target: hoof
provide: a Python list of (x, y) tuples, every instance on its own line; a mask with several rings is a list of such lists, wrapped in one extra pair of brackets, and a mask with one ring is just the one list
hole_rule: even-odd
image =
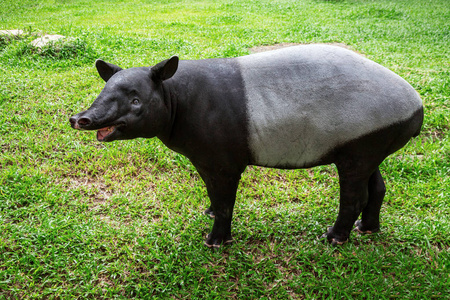
[(333, 246), (335, 246), (342, 245), (348, 241), (348, 238), (339, 237), (334, 234), (333, 231), (333, 227), (329, 227), (326, 233), (323, 234), (320, 238), (321, 240), (326, 241), (332, 245)]
[(372, 229), (370, 229), (364, 228), (363, 223), (362, 225), (362, 220), (357, 220), (354, 225), (356, 226), (354, 230), (355, 231), (361, 234), (370, 234), (378, 232), (380, 229), (380, 227), (376, 227)]
[(233, 243), (233, 239), (230, 237), (226, 239), (217, 239), (211, 238), (211, 236), (212, 235), (208, 234), (204, 243), (208, 248), (219, 248), (222, 246), (224, 246), (229, 245)]
[(336, 238), (332, 238), (331, 242), (330, 242), (332, 246), (335, 246), (342, 245), (348, 241), (348, 239), (344, 241), (340, 241), (335, 239)]
[(208, 209), (207, 209), (202, 213), (205, 215), (211, 218), (212, 219), (216, 218), (215, 217), (215, 216), (213, 212), (209, 207)]

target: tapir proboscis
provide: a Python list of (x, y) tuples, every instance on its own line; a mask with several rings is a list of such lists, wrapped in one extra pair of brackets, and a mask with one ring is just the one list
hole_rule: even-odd
[(334, 245), (346, 242), (354, 225), (359, 232), (372, 233), (380, 229), (379, 213), (385, 193), (384, 182), (379, 170), (380, 163), (389, 155), (397, 151), (420, 132), (423, 120), (423, 105), (418, 93), (403, 79), (388, 69), (347, 49), (328, 45), (302, 45), (234, 58), (179, 61), (178, 57), (174, 56), (151, 67), (138, 67), (127, 69), (99, 60), (95, 63), (100, 76), (106, 81), (106, 85), (89, 109), (69, 118), (74, 129), (97, 130), (97, 140), (106, 142), (125, 139), (158, 137), (167, 147), (186, 156), (196, 168), (206, 185), (211, 204), (204, 212), (214, 219), (214, 226), (204, 242), (209, 248), (232, 242), (231, 223), (238, 184), (242, 173), (248, 165), (287, 169), (305, 168), (335, 163), (339, 175), (340, 203), (337, 219), (322, 237)]

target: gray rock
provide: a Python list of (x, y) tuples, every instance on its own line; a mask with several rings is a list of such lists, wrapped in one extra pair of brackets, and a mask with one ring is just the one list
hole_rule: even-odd
[(3, 36), (14, 37), (18, 37), (25, 34), (23, 30), (15, 29), (11, 29), (13, 30), (0, 30), (0, 35)]
[(65, 36), (61, 35), (50, 35), (46, 34), (48, 35), (44, 35), (36, 39), (31, 42), (31, 45), (37, 48), (42, 48), (50, 43), (53, 43), (62, 39), (66, 38)]
[(0, 44), (4, 45), (9, 43), (13, 40), (17, 40), (22, 38), (26, 36), (26, 33), (22, 30), (17, 29), (14, 29), (10, 30), (0, 30)]

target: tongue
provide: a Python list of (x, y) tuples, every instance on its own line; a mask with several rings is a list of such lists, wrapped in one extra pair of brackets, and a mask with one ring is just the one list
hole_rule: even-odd
[(114, 129), (114, 127), (112, 126), (110, 127), (106, 127), (98, 130), (97, 133), (97, 140), (102, 141), (106, 138), (105, 137), (109, 135)]

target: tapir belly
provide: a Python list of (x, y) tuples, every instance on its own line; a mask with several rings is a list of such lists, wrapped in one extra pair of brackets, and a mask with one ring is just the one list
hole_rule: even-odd
[(272, 167), (280, 167), (297, 168), (313, 166), (321, 162), (322, 158), (335, 148), (381, 129), (387, 128), (393, 124), (409, 120), (422, 106), (421, 99), (412, 87), (400, 77), (387, 69), (346, 49), (320, 45), (310, 45), (289, 48), (238, 58), (245, 90), (248, 122), (248, 143), (252, 158), (251, 164)]

